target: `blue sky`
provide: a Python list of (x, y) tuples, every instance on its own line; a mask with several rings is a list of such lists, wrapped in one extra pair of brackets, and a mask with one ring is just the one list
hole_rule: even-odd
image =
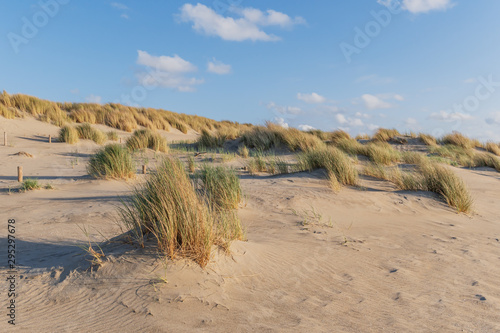
[(456, 130), (481, 139), (500, 140), (500, 25), (498, 21), (500, 2), (493, 0), (474, 1), (456, 0), (368, 0), (346, 1), (317, 0), (313, 2), (280, 0), (276, 1), (215, 0), (194, 2), (176, 1), (110, 1), (43, 0), (39, 1), (2, 1), (0, 26), (0, 88), (12, 93), (23, 93), (58, 101), (118, 103), (167, 109), (178, 112), (259, 124), (268, 120), (303, 129), (314, 128), (325, 130), (344, 129), (352, 133), (372, 133), (378, 126), (425, 132), (437, 135)]

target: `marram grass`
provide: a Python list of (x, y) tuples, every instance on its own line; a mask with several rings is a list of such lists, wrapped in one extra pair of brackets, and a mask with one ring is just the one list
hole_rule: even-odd
[(196, 191), (194, 185), (188, 176), (182, 163), (178, 159), (165, 158), (155, 173), (148, 174), (145, 183), (136, 187), (131, 197), (124, 202), (124, 206), (120, 210), (123, 221), (135, 234), (140, 244), (144, 244), (143, 235), (149, 233), (154, 234), (159, 249), (170, 258), (185, 257), (190, 258), (198, 263), (201, 267), (205, 267), (209, 261), (212, 245), (218, 245), (227, 250), (231, 241), (243, 238), (243, 232), (237, 214), (232, 210), (226, 211), (219, 209), (213, 197), (206, 197)]
[(106, 179), (110, 178), (117, 179), (124, 179), (133, 178), (135, 174), (135, 164), (128, 149), (125, 148), (118, 144), (110, 144), (101, 149), (90, 158), (87, 168), (88, 173), (93, 177)]

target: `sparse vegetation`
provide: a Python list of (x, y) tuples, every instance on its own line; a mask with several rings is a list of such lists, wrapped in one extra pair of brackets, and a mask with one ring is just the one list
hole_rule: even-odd
[(435, 162), (430, 162), (425, 160), (418, 164), (417, 168), (413, 171), (403, 171), (398, 167), (388, 170), (382, 165), (371, 163), (364, 168), (363, 173), (370, 176), (390, 181), (395, 184), (398, 189), (410, 191), (428, 191), (436, 193), (442, 196), (450, 206), (454, 207), (460, 212), (470, 213), (472, 211), (473, 199), (464, 182), (449, 169)]
[(168, 145), (166, 139), (159, 134), (148, 129), (142, 129), (140, 130), (136, 130), (132, 136), (127, 139), (126, 144), (129, 149), (133, 151), (149, 148), (156, 151), (164, 152), (168, 152)]
[(62, 127), (59, 132), (59, 141), (64, 142), (71, 144), (76, 144), (79, 140), (78, 132), (73, 126), (67, 125), (63, 127)]
[(21, 190), (26, 191), (40, 189), (41, 187), (37, 179), (32, 179), (28, 178), (23, 181), (21, 186)]
[(144, 184), (135, 188), (132, 197), (124, 202), (124, 207), (120, 210), (123, 221), (135, 234), (140, 244), (144, 244), (143, 234), (152, 233), (156, 238), (159, 249), (171, 258), (175, 258), (179, 256), (191, 258), (204, 267), (209, 261), (212, 244), (219, 245), (227, 250), (231, 240), (242, 239), (243, 233), (239, 220), (234, 212), (217, 211), (211, 201), (207, 201), (197, 193), (185, 171), (182, 162), (167, 157), (158, 168), (156, 173), (149, 174)]
[(90, 158), (87, 168), (88, 173), (93, 177), (100, 178), (126, 179), (134, 177), (135, 173), (135, 164), (129, 151), (125, 148), (118, 144), (110, 144), (101, 149)]

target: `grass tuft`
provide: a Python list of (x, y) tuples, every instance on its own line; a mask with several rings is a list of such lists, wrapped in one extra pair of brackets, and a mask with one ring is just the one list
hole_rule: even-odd
[(221, 166), (214, 166), (206, 164), (205, 163), (196, 177), (202, 181), (202, 190), (207, 198), (217, 207), (225, 210), (230, 209), (236, 209), (242, 198), (242, 193), (240, 185), (240, 181), (234, 170)]
[(76, 129), (78, 133), (78, 135), (80, 139), (84, 139), (91, 140), (98, 144), (103, 144), (107, 139), (107, 135), (105, 134), (101, 131), (94, 128), (88, 123), (86, 123), (76, 126)]
[(39, 189), (41, 188), (40, 184), (39, 184), (37, 179), (30, 179), (28, 178), (24, 180), (21, 186), (21, 190), (26, 191), (34, 190)]
[(118, 135), (116, 131), (109, 131), (105, 134), (107, 135), (107, 139), (113, 141), (118, 141), (119, 139)]
[(135, 188), (132, 197), (124, 202), (124, 206), (120, 211), (123, 221), (135, 234), (140, 244), (144, 244), (143, 234), (152, 233), (156, 238), (159, 249), (171, 258), (175, 258), (179, 256), (190, 258), (197, 262), (201, 267), (205, 267), (209, 261), (212, 245), (219, 245), (227, 249), (232, 240), (244, 238), (239, 220), (234, 212), (227, 212), (217, 211), (210, 200), (202, 197), (197, 193), (181, 162), (167, 157), (158, 168), (156, 172), (148, 175), (145, 183)]
[(129, 151), (125, 148), (118, 144), (110, 144), (101, 149), (90, 158), (87, 168), (88, 173), (92, 176), (98, 178), (103, 178), (124, 179), (133, 178), (135, 174), (135, 164)]
[(79, 141), (79, 137), (78, 132), (75, 128), (69, 125), (65, 125), (67, 126), (62, 127), (59, 132), (59, 139), (61, 142), (65, 142), (70, 144), (74, 144), (78, 142)]
[(338, 182), (342, 185), (353, 185), (351, 186), (357, 185), (358, 173), (353, 163), (345, 153), (334, 147), (327, 148), (309, 151), (298, 155), (297, 171), (301, 171), (312, 170), (320, 168), (325, 168), (329, 176), (335, 175)]
[(133, 151), (149, 148), (156, 151), (164, 152), (168, 152), (168, 145), (166, 139), (159, 134), (148, 129), (141, 129), (135, 131), (132, 136), (127, 139), (126, 143), (127, 147)]
[(401, 134), (395, 129), (389, 129), (379, 128), (375, 134), (374, 133), (373, 139), (376, 141), (387, 142), (397, 136)]

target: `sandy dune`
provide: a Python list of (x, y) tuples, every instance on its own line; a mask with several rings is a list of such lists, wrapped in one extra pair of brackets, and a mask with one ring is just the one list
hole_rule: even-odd
[[(119, 196), (126, 196), (133, 182), (93, 180), (86, 175), (85, 164), (97, 145), (86, 140), (74, 145), (46, 142), (47, 135), (57, 136), (58, 127), (30, 119), (10, 120), (0, 118), (0, 133), (8, 132), (11, 146), (0, 146), (0, 242), (2, 273), (6, 273), (7, 219), (16, 218), (17, 256), (19, 268), (16, 324), (14, 328), (7, 324), (6, 296), (7, 284), (3, 278), (0, 286), (3, 312), (0, 331), (45, 332), (172, 332), (176, 331), (243, 332), (305, 331), (312, 332), (500, 332), (500, 174), (490, 169), (454, 169), (466, 182), (475, 198), (475, 213), (470, 216), (457, 214), (435, 195), (427, 192), (397, 192), (389, 183), (364, 177), (359, 188), (345, 188), (336, 195), (329, 189), (321, 171), (280, 176), (252, 176), (242, 173), (242, 185), (246, 198), (239, 213), (246, 230), (247, 242), (233, 242), (231, 256), (214, 251), (212, 260), (205, 270), (188, 260), (166, 261), (155, 252), (152, 242), (142, 250), (118, 237), (124, 232), (117, 221), (116, 206), (120, 204)], [(103, 246), (107, 261), (99, 270), (90, 272), (88, 258), (78, 245), (89, 244), (83, 228), (94, 243), (109, 239)], [(42, 184), (51, 183), (56, 189), (20, 193), (12, 191), (18, 186), (16, 172), (17, 165), (23, 165), (25, 177), (37, 177)], [(172, 140), (192, 139), (195, 134), (165, 133)], [(31, 153), (33, 158), (13, 155), (20, 151)]]

